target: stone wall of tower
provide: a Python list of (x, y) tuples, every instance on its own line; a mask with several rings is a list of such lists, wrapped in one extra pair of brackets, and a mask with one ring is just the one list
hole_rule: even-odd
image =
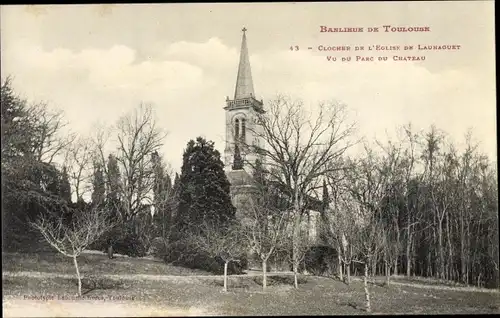
[[(245, 123), (245, 127), (244, 131), (245, 135), (245, 144), (255, 144), (262, 145), (262, 142), (258, 136), (261, 132), (262, 128), (256, 124), (256, 119), (258, 115), (254, 109), (250, 107), (246, 108), (227, 109), (225, 121), (226, 129), (224, 157), (225, 169), (226, 172), (232, 170), (235, 148), (236, 120), (238, 120), (239, 129), (238, 133), (240, 137), (243, 132), (243, 119)], [(252, 172), (252, 167), (259, 155), (247, 151), (243, 148), (240, 147), (241, 154), (244, 158), (244, 170), (247, 171), (251, 176)]]
[(244, 222), (248, 218), (247, 213), (249, 213), (249, 207), (250, 201), (255, 194), (255, 188), (249, 185), (240, 185), (236, 186), (231, 186), (231, 196), (233, 205), (236, 207), (236, 218), (242, 222)]

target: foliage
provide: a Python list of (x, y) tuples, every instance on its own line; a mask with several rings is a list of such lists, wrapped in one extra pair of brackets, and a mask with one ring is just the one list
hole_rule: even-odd
[(94, 166), (93, 178), (92, 181), (93, 189), (91, 199), (92, 197), (92, 204), (97, 206), (105, 203), (105, 182), (103, 172), (101, 167), (99, 163), (95, 163)]
[(136, 234), (133, 230), (127, 228), (121, 233), (115, 233), (114, 241), (113, 246), (114, 252), (132, 257), (142, 257), (146, 255), (147, 249), (140, 235)]
[(63, 125), (61, 113), (50, 109), (44, 104), (30, 104), (19, 96), (13, 91), (11, 78), (6, 78), (1, 85), (1, 100), (2, 158), (1, 162), (2, 170), (2, 227), (4, 235), (3, 247), (9, 249), (20, 249), (28, 242), (32, 244), (38, 238), (30, 228), (28, 222), (39, 216), (47, 206), (51, 206), (50, 210), (62, 212), (59, 207), (69, 203), (68, 197), (67, 178), (52, 161), (61, 151), (63, 146), (67, 144), (70, 136), (62, 137), (59, 131)]
[(71, 203), (71, 188), (69, 178), (67, 171), (67, 169), (64, 165), (60, 178), (59, 185), (59, 196), (64, 200), (69, 203)]
[(229, 193), (230, 185), (224, 172), (220, 154), (214, 147), (214, 143), (199, 136), (196, 141), (192, 140), (188, 142), (186, 150), (184, 152), (180, 178), (179, 183), (179, 206), (178, 219), (181, 227), (185, 228), (202, 224), (204, 220), (223, 223), (234, 218), (236, 208), (232, 205)]
[(323, 276), (329, 276), (333, 274), (336, 268), (334, 267), (336, 263), (335, 260), (337, 257), (337, 252), (334, 248), (327, 246), (322, 245), (320, 246), (312, 246), (306, 251), (305, 256), (305, 266), (306, 270), (314, 275)]
[[(222, 275), (224, 272), (224, 260), (219, 257), (215, 257), (204, 251), (198, 249), (186, 240), (181, 240), (177, 239), (172, 245), (171, 251), (165, 257), (165, 262), (176, 266), (181, 266), (193, 269), (199, 269), (218, 275)], [(243, 261), (239, 263), (231, 262), (228, 265), (228, 275), (241, 274), (245, 264), (244, 258)]]

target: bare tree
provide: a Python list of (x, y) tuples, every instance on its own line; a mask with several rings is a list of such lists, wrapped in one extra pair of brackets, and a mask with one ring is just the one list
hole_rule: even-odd
[[(294, 254), (286, 253), (286, 258), (287, 262), (293, 266), (295, 261), (299, 264), (303, 264), (307, 253), (312, 246), (312, 242), (309, 231), (309, 222), (302, 222), (299, 232), (298, 236), (299, 238), (295, 246), (295, 250), (293, 250), (294, 247), (293, 242), (290, 237), (292, 233), (293, 219), (296, 216), (289, 212), (290, 213), (289, 218), (289, 230), (286, 237), (281, 245), (281, 249), (287, 251), (295, 251), (295, 259), (293, 256)], [(298, 279), (299, 270), (294, 271), (294, 287)], [(305, 265), (304, 263), (303, 271), (306, 271)]]
[(375, 255), (376, 256), (384, 247), (384, 236), (382, 222), (378, 221), (374, 213), (368, 209), (360, 207), (362, 217), (357, 224), (358, 232), (357, 240), (355, 242), (357, 254), (356, 262), (362, 263), (364, 266), (364, 274), (363, 279), (365, 295), (365, 304), (367, 312), (371, 312), (371, 308), (370, 293), (368, 287), (369, 265)]
[(92, 190), (91, 183), (93, 168), (93, 158), (95, 155), (95, 150), (88, 138), (78, 138), (71, 143), (65, 150), (65, 156), (64, 165), (67, 169), (71, 185), (77, 201), (81, 200), (83, 196)]
[(143, 204), (153, 202), (154, 177), (153, 161), (151, 155), (162, 146), (163, 140), (166, 135), (157, 127), (152, 108), (150, 105), (142, 105), (132, 113), (123, 117), (119, 120), (117, 125), (118, 131), (117, 135), (118, 149), (116, 156), (122, 175), (120, 199), (122, 200), (122, 216), (125, 221), (134, 219), (137, 214), (143, 211)]
[[(166, 134), (157, 126), (152, 106), (141, 104), (137, 109), (119, 119), (115, 127), (108, 129), (101, 128), (96, 130), (93, 141), (94, 154), (93, 159), (99, 164), (105, 175), (107, 197), (111, 198), (112, 204), (122, 225), (129, 226), (134, 226), (135, 233), (143, 235), (145, 231), (140, 231), (139, 226), (150, 224), (148, 215), (151, 211), (148, 207), (154, 207), (155, 203), (154, 195), (155, 179), (155, 159), (152, 155), (160, 149)], [(109, 150), (115, 141), (118, 149), (110, 154)], [(113, 171), (109, 171), (111, 161)], [(142, 237), (147, 241), (147, 237)]]
[(352, 199), (345, 197), (340, 205), (342, 209), (341, 211), (337, 211), (337, 214), (332, 218), (334, 233), (336, 233), (337, 245), (341, 251), (341, 255), (340, 259), (345, 266), (346, 279), (346, 283), (350, 285), (351, 277), (351, 266), (355, 258), (357, 251), (355, 241), (359, 233), (356, 223), (359, 218), (357, 205)]
[(358, 229), (356, 223), (359, 219), (358, 207), (355, 200), (350, 196), (348, 192), (334, 192), (332, 200), (334, 203), (332, 207), (323, 213), (323, 224), (326, 243), (337, 250), (339, 273), (339, 279), (344, 282), (343, 272), (345, 269), (345, 282), (350, 285), (351, 275), (350, 268), (357, 252), (356, 249), (355, 240), (358, 239)]
[(242, 246), (244, 243), (242, 230), (239, 223), (235, 222), (231, 222), (222, 226), (206, 220), (203, 224), (201, 228), (193, 229), (194, 234), (190, 236), (191, 243), (195, 248), (204, 252), (215, 258), (221, 258), (224, 262), (224, 291), (227, 292), (227, 287), (228, 277), (227, 279), (228, 266), (230, 262), (240, 262), (242, 255)]
[(393, 143), (390, 139), (386, 146), (378, 141), (376, 143), (382, 151), (381, 157), (377, 165), (383, 182), (380, 194), (383, 198), (382, 208), (387, 216), (390, 230), (386, 232), (385, 240), (387, 247), (384, 251), (384, 257), (391, 257), (391, 265), (385, 268), (392, 267), (394, 270), (394, 275), (398, 275), (398, 262), (401, 245), (400, 214), (400, 202), (404, 201), (403, 196), (405, 193), (402, 169), (402, 147), (400, 143)]
[[(390, 286), (390, 279), (392, 266), (397, 266), (397, 261), (395, 260), (399, 254), (400, 246), (397, 245), (397, 241), (395, 238), (394, 229), (389, 225), (385, 225), (381, 224), (379, 229), (381, 232), (380, 243), (382, 246), (385, 277), (385, 282), (386, 286)], [(396, 272), (396, 270), (393, 271)]]
[(323, 211), (322, 216), (323, 233), (326, 243), (333, 248), (337, 250), (337, 259), (338, 275), (340, 280), (344, 282), (344, 270), (346, 275), (345, 282), (350, 285), (350, 272), (351, 264), (355, 255), (353, 244), (357, 234), (356, 222), (359, 218), (356, 202), (352, 197), (349, 189), (350, 185), (349, 178), (350, 174), (349, 170), (355, 168), (354, 162), (347, 159), (337, 165), (345, 168), (329, 172), (326, 176), (325, 183), (330, 190), (331, 195), (330, 202), (327, 208)]
[(267, 264), (269, 259), (273, 254), (282, 249), (286, 249), (285, 241), (287, 237), (287, 233), (290, 233), (290, 213), (287, 211), (281, 211), (262, 204), (251, 198), (248, 201), (248, 215), (243, 221), (243, 231), (245, 240), (252, 252), (256, 253), (262, 262), (263, 280), (263, 289), (267, 289)]
[(63, 133), (62, 129), (68, 125), (64, 120), (62, 111), (56, 111), (49, 109), (48, 105), (44, 103), (39, 103), (29, 107), (29, 113), (30, 120), (34, 125), (37, 133), (35, 134), (36, 138), (32, 142), (32, 147), (31, 151), (34, 155), (35, 159), (42, 162), (51, 163), (57, 155), (61, 154), (62, 151), (72, 143), (76, 136), (75, 134), (69, 133)]
[(82, 296), (82, 289), (81, 276), (78, 265), (77, 258), (85, 249), (113, 226), (113, 222), (109, 218), (106, 211), (98, 208), (92, 208), (92, 209), (75, 214), (74, 218), (70, 224), (67, 224), (62, 217), (55, 218), (45, 214), (40, 215), (36, 221), (29, 223), (42, 234), (44, 238), (52, 247), (65, 256), (72, 258), (75, 268), (78, 281), (78, 295)]
[[(269, 102), (266, 113), (259, 113), (255, 126), (250, 125), (247, 129), (252, 132), (255, 139), (263, 142), (246, 142), (242, 148), (244, 153), (255, 153), (259, 154), (271, 173), (271, 179), (279, 183), (283, 191), (287, 194), (293, 208), (294, 215), (292, 232), (293, 254), (293, 269), (296, 274), (300, 262), (299, 255), (299, 249), (300, 227), (303, 215), (315, 190), (322, 186), (317, 180), (332, 171), (340, 169), (336, 164), (338, 160), (352, 144), (348, 139), (354, 130), (354, 125), (347, 122), (345, 105), (334, 102), (320, 104), (315, 115), (313, 111), (306, 111), (304, 104), (300, 101), (294, 101), (279, 95), (275, 100)], [(298, 284), (296, 280), (294, 286), (298, 289)], [(247, 162), (252, 165), (255, 163)]]
[(404, 145), (403, 156), (402, 171), (404, 181), (403, 194), (405, 198), (404, 202), (406, 213), (406, 219), (403, 230), (406, 232), (406, 276), (411, 276), (413, 256), (415, 229), (422, 221), (422, 201), (424, 201), (422, 197), (423, 193), (421, 186), (424, 174), (417, 171), (419, 162), (417, 155), (417, 149), (419, 142), (419, 135), (413, 132), (412, 124), (409, 124), (402, 128), (404, 135), (402, 142)]
[(93, 134), (89, 139), (91, 144), (92, 150), (92, 156), (93, 162), (101, 168), (106, 176), (108, 175), (107, 167), (106, 163), (108, 155), (107, 150), (113, 132), (111, 128), (102, 126), (98, 126), (96, 125), (93, 129)]
[[(351, 198), (358, 207), (358, 216), (362, 221), (368, 225), (375, 221), (380, 223), (384, 215), (381, 210), (384, 206), (384, 202), (387, 197), (387, 185), (390, 180), (390, 172), (382, 165), (383, 160), (371, 149), (365, 146), (366, 155), (357, 162), (355, 169), (350, 169), (348, 178), (349, 186), (349, 193)], [(365, 253), (371, 257), (367, 260), (372, 266), (372, 273), (376, 271), (374, 270), (378, 254), (374, 252)]]

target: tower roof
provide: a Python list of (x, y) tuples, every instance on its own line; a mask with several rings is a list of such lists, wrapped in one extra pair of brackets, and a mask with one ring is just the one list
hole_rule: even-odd
[(242, 31), (243, 31), (242, 41), (238, 71), (234, 100), (251, 97), (255, 97), (254, 89), (249, 58), (248, 50), (246, 38), (246, 33), (247, 29), (243, 27)]

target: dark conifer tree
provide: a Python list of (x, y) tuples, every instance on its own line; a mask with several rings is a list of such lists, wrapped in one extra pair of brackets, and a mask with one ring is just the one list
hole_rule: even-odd
[(71, 203), (71, 188), (67, 171), (67, 168), (64, 166), (61, 173), (60, 180), (59, 191), (59, 195), (65, 202), (70, 203)]
[(112, 214), (118, 217), (120, 212), (119, 210), (120, 206), (119, 194), (120, 192), (120, 172), (117, 160), (115, 156), (110, 154), (108, 158), (107, 169), (107, 200), (107, 204), (113, 212)]
[[(117, 218), (122, 221), (123, 221), (120, 214), (120, 201), (119, 197), (120, 189), (120, 173), (116, 157), (110, 154), (108, 158), (107, 169), (107, 186), (106, 205), (109, 209), (111, 218)], [(123, 234), (122, 230), (127, 230), (122, 227), (127, 224), (121, 223), (114, 228), (110, 233), (108, 233), (106, 241), (107, 245), (108, 257), (113, 259), (113, 245), (122, 238)]]
[(102, 205), (105, 201), (105, 182), (102, 169), (100, 164), (95, 164), (93, 178), (92, 182), (93, 184), (92, 201), (92, 205), (97, 206)]
[(230, 195), (230, 184), (223, 169), (224, 165), (220, 158), (220, 153), (215, 149), (213, 141), (208, 141), (201, 137), (197, 137), (196, 141), (192, 140), (188, 142), (187, 147), (183, 156), (183, 162), (179, 184), (179, 210), (178, 219), (182, 227), (195, 226), (202, 223), (205, 219), (216, 222), (223, 222), (233, 218), (235, 214), (235, 207), (232, 205)]
[(166, 233), (167, 227), (171, 225), (172, 209), (172, 205), (174, 198), (172, 198), (173, 194), (173, 190), (171, 178), (165, 171), (160, 158), (157, 152), (152, 154), (154, 174), (154, 205), (153, 228), (155, 237), (160, 236), (164, 238), (166, 237)]

